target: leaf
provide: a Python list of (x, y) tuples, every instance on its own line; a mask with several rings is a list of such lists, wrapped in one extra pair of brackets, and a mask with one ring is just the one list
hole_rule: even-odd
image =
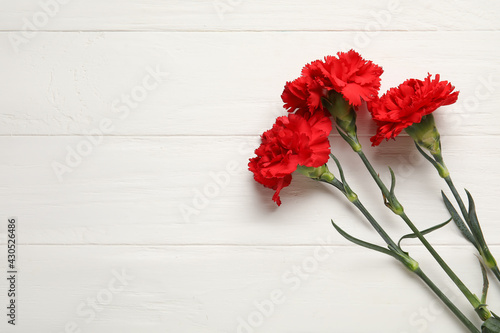
[(438, 167), (438, 163), (432, 158), (422, 150), (420, 146), (419, 146), (417, 142), (415, 142), (415, 145), (417, 149), (436, 169), (440, 169)]
[(331, 220), (332, 225), (333, 225), (338, 232), (345, 238), (353, 243), (369, 249), (377, 251), (394, 257), (394, 254), (389, 250), (380, 246), (370, 243), (361, 240), (350, 235), (338, 226)]
[[(423, 235), (427, 234), (431, 232), (439, 229), (443, 227), (449, 223), (452, 219), (453, 218), (451, 218), (444, 222), (427, 229), (424, 230), (420, 232)], [(400, 247), (400, 244), (403, 239), (413, 238), (417, 238), (417, 236), (415, 233), (412, 233), (402, 236), (398, 242), (398, 247)]]
[(466, 188), (465, 191), (467, 193), (469, 204), (469, 227), (479, 247), (486, 246), (483, 234), (477, 217), (475, 205), (474, 201), (470, 193)]
[(486, 302), (488, 289), (489, 287), (489, 280), (488, 280), (486, 268), (480, 258), (478, 258), (480, 265), (483, 278), (483, 286), (482, 293), (481, 302), (485, 304)]
[(391, 176), (391, 183), (390, 194), (393, 198), (395, 196), (394, 193), (396, 182), (396, 178), (394, 173), (391, 167), (389, 167), (390, 172)]
[(339, 171), (340, 176), (343, 183), (344, 184), (346, 184), (346, 180), (345, 179), (343, 170), (340, 163), (336, 157), (331, 153), (330, 155), (332, 159), (333, 159), (336, 164)]
[(490, 267), (495, 276), (500, 280), (500, 273), (495, 259), (491, 253), (487, 245), (478, 220), (474, 201), (469, 191), (465, 189), (468, 197), (469, 203), (469, 217), (468, 224), (469, 222), (469, 227), (475, 239), (477, 244), (477, 248), (487, 266)]
[(500, 281), (500, 271), (498, 267), (499, 266), (496, 266), (492, 268), (491, 269), (497, 279)]
[(444, 193), (445, 192), (441, 191), (444, 203), (447, 208), (453, 219), (453, 220), (459, 229), (466, 239), (470, 242), (478, 249), (478, 245), (472, 234), (465, 223), (460, 216), (450, 201)]
[(344, 140), (350, 144), (352, 141), (352, 139), (345, 133), (344, 132), (339, 126), (336, 126), (337, 129), (340, 135)]

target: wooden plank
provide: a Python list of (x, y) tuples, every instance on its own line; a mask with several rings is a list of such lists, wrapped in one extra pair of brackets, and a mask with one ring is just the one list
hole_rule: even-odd
[[(500, 123), (500, 66), (499, 53), (500, 3), (491, 1), (475, 3), (466, 0), (405, 2), (398, 0), (375, 1), (221, 0), (109, 0), (105, 1), (34, 0), (6, 2), (0, 5), (0, 106), (0, 174), (0, 220), (18, 216), (18, 242), (17, 327), (6, 324), (8, 279), (0, 278), (0, 303), (5, 305), (0, 332), (118, 332), (261, 333), (292, 332), (466, 332), (425, 287), (394, 260), (350, 244), (331, 227), (330, 218), (357, 237), (382, 245), (378, 237), (342, 196), (323, 185), (294, 174), (293, 184), (282, 192), (283, 205), (277, 208), (271, 200), (272, 191), (256, 184), (245, 167), (262, 134), (283, 111), (280, 96), (284, 83), (296, 77), (305, 63), (351, 47), (385, 68), (381, 92), (411, 77), (424, 78), (428, 72), (441, 74), (461, 91), (458, 103), (437, 112), (436, 118), (442, 135), (445, 159), (459, 190), (466, 186), (475, 197), (480, 221), (493, 254), (500, 257), (498, 206)], [(383, 179), (388, 180), (387, 164), (398, 174), (396, 193), (410, 216), (422, 230), (448, 218), (439, 193), (446, 186), (417, 152), (407, 136), (369, 150), (369, 137), (375, 130), (365, 110), (360, 110), (359, 125), (362, 143)], [(341, 159), (350, 184), (371, 212), (395, 239), (410, 231), (383, 205), (380, 193), (354, 154), (335, 134), (331, 137), (334, 153)], [(480, 294), (481, 277), (474, 249), (460, 235), (456, 227), (451, 225), (428, 236), (432, 244), (475, 294)], [(475, 313), (418, 242), (408, 239), (402, 246), (477, 325)], [(0, 230), (0, 268), (7, 273), (6, 224)], [(493, 280), (487, 302), (497, 314), (500, 292)]]
[[(1, 137), (0, 142), (0, 172), (4, 175), (0, 195), (2, 219), (13, 215), (19, 217), (21, 240), (28, 244), (278, 244), (312, 244), (318, 236), (329, 235), (331, 244), (347, 244), (335, 232), (329, 222), (332, 218), (356, 236), (380, 242), (369, 226), (338, 192), (298, 175), (289, 187), (282, 191), (283, 205), (279, 208), (271, 201), (272, 191), (254, 182), (246, 168), (247, 162), (258, 142), (258, 137), (105, 137), (96, 147), (86, 137)], [(447, 220), (448, 215), (441, 201), (440, 192), (445, 186), (431, 166), (419, 155), (407, 137), (371, 150), (365, 137), (362, 142), (382, 177), (388, 181), (389, 175), (386, 165), (391, 165), (398, 176), (397, 192), (408, 213), (422, 229)], [(500, 180), (497, 170), (500, 165), (500, 154), (491, 148), (500, 143), (500, 136), (476, 137), (444, 137), (443, 142), (446, 161), (459, 188), (467, 187), (475, 196), (480, 219), (491, 243), (498, 243), (499, 225), (496, 221), (496, 194)], [(384, 205), (379, 191), (358, 159), (339, 138), (333, 138), (334, 153), (342, 160), (350, 184), (373, 214), (396, 236), (410, 232)], [(432, 239), (438, 244), (465, 244), (455, 227), (451, 225), (444, 231), (436, 232)], [(477, 162), (486, 156), (487, 162)]]
[(91, 30), (146, 31), (186, 31), (295, 30), (355, 30), (359, 31), (390, 30), (412, 31), (417, 30), (433, 31), (438, 30), (498, 30), (500, 27), (498, 18), (499, 4), (493, 1), (473, 3), (469, 1), (429, 1), (411, 2), (396, 0), (377, 2), (367, 0), (339, 1), (314, 0), (306, 2), (295, 0), (264, 1), (220, 0), (188, 1), (173, 0), (165, 1), (159, 0), (87, 1), (53, 0), (4, 2), (0, 14), (0, 30), (68, 30), (87, 31)]
[[(0, 135), (70, 135), (98, 131), (114, 135), (258, 135), (268, 128), (277, 116), (285, 114), (280, 97), (285, 82), (298, 76), (303, 65), (308, 62), (336, 52), (344, 45), (355, 46), (355, 34), (347, 32), (321, 33), (130, 33), (44, 33), (24, 46), (17, 55), (6, 38), (0, 38), (0, 47), (5, 50), (0, 56), (0, 70), (6, 78), (17, 79), (0, 81), (0, 102), (4, 109), (0, 116)], [(363, 55), (384, 67), (382, 92), (410, 77), (424, 78), (428, 72), (438, 73), (455, 84), (462, 94), (456, 105), (441, 109), (437, 116), (442, 135), (475, 135), (498, 134), (500, 114), (495, 107), (500, 104), (500, 60), (496, 56), (500, 51), (498, 32), (432, 33), (392, 32), (380, 34), (360, 50)], [(373, 125), (365, 112), (361, 117), (360, 134), (374, 134)], [(109, 131), (104, 131), (100, 123), (108, 118)]]
[[(117, 331), (126, 333), (142, 331), (155, 332), (245, 332), (244, 325), (261, 332), (291, 331), (338, 332), (363, 332), (368, 325), (376, 332), (411, 332), (418, 330), (465, 332), (459, 323), (441, 305), (419, 280), (413, 277), (398, 263), (392, 259), (357, 247), (324, 247), (319, 244), (308, 246), (282, 246), (276, 247), (214, 246), (148, 247), (122, 246), (20, 246), (20, 270), (18, 284), (18, 322), (15, 328), (6, 324), (5, 320), (0, 321), (1, 332), (52, 332), (91, 331), (95, 333)], [(479, 286), (481, 282), (480, 272), (470, 247), (437, 247), (468, 286)], [(470, 318), (476, 317), (472, 309), (444, 275), (423, 255), (421, 266)], [(491, 288), (488, 300), (494, 305), (500, 298), (499, 289)], [(0, 289), (7, 290), (7, 279), (0, 279)], [(416, 258), (422, 257), (423, 251), (410, 249)]]

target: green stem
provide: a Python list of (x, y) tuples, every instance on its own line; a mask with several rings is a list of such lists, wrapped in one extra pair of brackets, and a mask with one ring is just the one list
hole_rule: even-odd
[(346, 197), (348, 197), (350, 202), (362, 213), (372, 226), (386, 243), (390, 247), (394, 249), (398, 249), (399, 247), (385, 231), (371, 214), (361, 202), (358, 198), (357, 195), (351, 196), (347, 192), (343, 183), (336, 178), (331, 179), (321, 179), (322, 182), (325, 182), (335, 187), (341, 191)]
[(418, 238), (438, 263), (456, 285), (462, 292), (476, 310), (481, 319), (485, 320), (491, 316), (490, 312), (485, 313), (481, 303), (477, 296), (472, 293), (452, 270), (435, 250), (432, 246), (415, 226), (406, 214), (393, 194), (392, 195), (380, 178), (362, 150), (357, 152), (363, 162), (382, 192), (387, 199), (395, 201), (390, 204), (399, 206), (402, 208), (397, 212), (412, 231)]
[[(398, 248), (396, 244), (380, 225), (366, 208), (357, 197), (353, 199), (348, 200), (365, 216), (365, 218), (369, 221), (372, 226), (386, 243), (387, 245), (394, 246), (394, 248)], [(329, 181), (323, 181), (335, 187), (341, 191), (344, 195), (349, 196), (344, 187), (344, 185), (337, 179), (335, 178)]]
[(468, 212), (463, 201), (460, 196), (450, 176), (448, 176), (444, 178), (444, 179), (454, 196), (459, 206), (463, 216), (466, 220), (466, 222), (469, 218)]
[(397, 244), (393, 241), (390, 237), (369, 212), (359, 199), (356, 200), (352, 202), (354, 206), (358, 208), (358, 209), (365, 217), (370, 223), (380, 236), (383, 238), (387, 245), (391, 246), (394, 248), (398, 248)]
[[(423, 272), (420, 267), (412, 268), (408, 265), (404, 265), (408, 268), (420, 278), (452, 312), (472, 333), (478, 333), (480, 332), (474, 325), (452, 302)], [(355, 207), (363, 214), (377, 232), (384, 240), (388, 246), (394, 250), (400, 250), (399, 246), (395, 243), (361, 202), (357, 197), (355, 200), (350, 200)], [(347, 194), (342, 183), (336, 179), (327, 180), (322, 180), (322, 181), (334, 186), (347, 196)], [(399, 260), (404, 264), (404, 261)]]
[(404, 212), (401, 215), (401, 217), (414, 233), (442, 268), (450, 278), (462, 292), (473, 306), (476, 310), (481, 304), (480, 300), (465, 286), (465, 285), (436, 251), (423, 235), (420, 232)]
[(479, 333), (480, 331), (474, 325), (451, 301), (430, 279), (421, 269), (417, 269), (414, 273), (421, 278), (424, 282), (448, 307), (458, 318), (469, 330), (470, 332)]
[[(493, 256), (490, 252), (483, 237), (481, 232), (479, 232), (479, 235), (473, 233), (476, 243), (474, 244), (480, 253), (487, 266), (489, 267), (497, 279), (500, 281), (500, 271)], [(464, 203), (455, 186), (450, 176), (443, 177), (449, 188), (453, 194), (459, 206), (463, 216), (470, 228), (471, 221), (469, 215)]]

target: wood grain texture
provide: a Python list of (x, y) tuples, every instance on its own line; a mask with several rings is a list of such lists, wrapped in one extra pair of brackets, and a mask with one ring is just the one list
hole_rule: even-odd
[[(254, 323), (250, 328), (257, 332), (347, 332), (364, 333), (370, 329), (375, 332), (463, 331), (420, 281), (416, 279), (394, 260), (357, 247), (323, 247), (316, 244), (312, 246), (281, 246), (275, 247), (215, 246), (178, 247), (174, 246), (21, 246), (23, 272), (19, 280), (20, 292), (19, 327), (12, 328), (0, 321), (1, 332), (65, 332), (65, 327), (75, 327), (83, 332), (214, 332), (241, 333), (249, 330), (241, 322)], [(475, 259), (468, 250), (461, 247), (436, 247), (468, 282), (480, 280), (479, 270), (467, 271), (463, 264), (476, 265)], [(409, 249), (434, 278), (443, 279), (439, 284), (469, 316), (474, 315), (457, 292), (419, 249)], [(499, 290), (493, 290), (490, 296), (491, 303), (500, 300)], [(0, 286), (3, 291), (6, 287), (6, 281), (1, 279)], [(492, 249), (499, 253), (500, 246)], [(259, 317), (256, 313), (268, 313)]]
[[(4, 179), (0, 194), (5, 210), (13, 213), (22, 212), (22, 240), (28, 244), (213, 244), (278, 245), (297, 244), (306, 245), (316, 241), (319, 235), (330, 234), (328, 244), (348, 243), (335, 233), (329, 222), (332, 218), (354, 234), (379, 242), (378, 238), (363, 218), (339, 192), (296, 174), (292, 185), (282, 191), (283, 205), (278, 208), (271, 200), (273, 191), (256, 184), (247, 168), (247, 163), (258, 141), (257, 137), (195, 137), (104, 137), (99, 145), (93, 147), (87, 137), (2, 137), (0, 148), (4, 157), (0, 163), (0, 171), (10, 177)], [(446, 185), (406, 138), (370, 149), (367, 138), (362, 138), (366, 151), (385, 180), (389, 180), (388, 164), (398, 176), (397, 192), (408, 213), (422, 229), (446, 220), (449, 216), (441, 201), (440, 192)], [(478, 212), (484, 228), (492, 235), (500, 233), (500, 227), (496, 221), (496, 195), (500, 181), (496, 171), (500, 166), (500, 155), (493, 150), (488, 156), (488, 163), (477, 163), (477, 159), (487, 150), (476, 150), (486, 142), (493, 146), (500, 144), (500, 136), (479, 137), (443, 138), (445, 158), (459, 188), (466, 187), (477, 196)], [(349, 183), (375, 215), (396, 236), (406, 234), (409, 230), (383, 205), (379, 191), (348, 146), (338, 138), (332, 138), (333, 151), (343, 163)], [(432, 240), (439, 244), (465, 244), (455, 227), (451, 225), (444, 231), (436, 233)], [(82, 143), (88, 143), (92, 148), (86, 156), (80, 155)], [(490, 243), (500, 244), (497, 237), (490, 237)], [(471, 159), (462, 158), (465, 151)], [(331, 171), (339, 175), (333, 165)]]
[[(33, 0), (20, 2), (10, 2), (3, 4), (0, 16), (0, 30), (22, 30), (26, 20), (33, 23), (41, 30), (75, 30), (79, 31), (98, 30), (141, 31), (172, 31), (211, 31), (272, 30), (315, 31), (319, 30), (336, 31), (356, 30), (363, 31), (396, 30), (407, 31), (422, 30), (426, 31), (443, 30), (498, 30), (500, 26), (497, 15), (499, 8), (498, 2), (490, 0), (473, 3), (465, 0), (453, 1), (424, 1), (414, 2), (394, 0), (376, 2), (367, 0), (339, 1), (313, 0), (306, 3), (298, 0), (253, 1), (235, 0), (190, 0), (186, 1), (174, 0), (149, 0), (145, 1), (133, 0), (109, 1), (89, 0), (84, 2), (71, 0)], [(46, 13), (49, 20), (44, 20), (42, 15), (36, 13)]]
[[(280, 97), (285, 82), (297, 77), (305, 63), (336, 52), (344, 46), (356, 47), (356, 32), (237, 33), (42, 33), (21, 48), (17, 55), (7, 38), (0, 38), (0, 48), (7, 50), (0, 55), (0, 67), (5, 76), (16, 80), (2, 80), (0, 100), (5, 109), (0, 116), (0, 135), (67, 135), (80, 134), (99, 129), (102, 119), (111, 119), (113, 126), (108, 135), (258, 135), (268, 128), (276, 117), (285, 113)], [(387, 32), (370, 39), (370, 44), (361, 49), (363, 55), (384, 67), (381, 92), (397, 85), (409, 77), (423, 78), (429, 73), (439, 73), (454, 84), (461, 93), (458, 103), (442, 109), (437, 116), (442, 135), (474, 135), (497, 134), (500, 123), (500, 113), (495, 109), (500, 103), (500, 61), (496, 55), (500, 53), (499, 32)], [(375, 129), (366, 116), (360, 126), (360, 134), (373, 134)]]
[[(466, 332), (422, 284), (391, 259), (352, 245), (335, 232), (329, 221), (333, 219), (353, 235), (380, 244), (378, 237), (339, 193), (298, 175), (282, 193), (283, 205), (278, 209), (271, 200), (272, 192), (255, 183), (245, 167), (263, 132), (284, 112), (280, 97), (285, 82), (298, 76), (305, 63), (352, 47), (384, 68), (381, 92), (409, 78), (439, 73), (461, 90), (457, 104), (439, 110), (435, 116), (442, 136), (445, 160), (459, 189), (468, 188), (475, 197), (480, 220), (493, 253), (500, 257), (498, 211), (500, 123), (500, 35), (500, 3), (496, 1), (388, 1), (208, 0), (204, 1), (154, 0), (109, 0), (105, 1), (31, 0), (0, 3), (0, 155), (0, 222), (17, 215), (19, 240), (18, 327), (8, 325), (1, 311), (0, 332), (80, 333), (139, 332), (211, 333), (390, 332)], [(370, 150), (368, 141), (375, 129), (363, 108), (358, 119), (362, 143), (383, 179), (389, 180), (388, 164), (398, 176), (397, 195), (419, 227), (426, 228), (449, 218), (439, 196), (445, 185), (426, 161), (417, 154), (408, 136)], [(333, 151), (340, 158), (354, 191), (395, 239), (409, 230), (384, 207), (378, 190), (351, 151), (335, 134), (331, 136)], [(481, 275), (472, 246), (462, 239), (454, 225), (429, 235), (429, 239), (476, 295), (481, 291)], [(472, 310), (417, 241), (407, 240), (403, 245), (470, 318), (475, 318)], [(0, 270), (6, 271), (6, 226), (0, 228)], [(488, 303), (499, 314), (500, 287), (492, 281)], [(0, 279), (0, 306), (5, 309), (7, 280)]]

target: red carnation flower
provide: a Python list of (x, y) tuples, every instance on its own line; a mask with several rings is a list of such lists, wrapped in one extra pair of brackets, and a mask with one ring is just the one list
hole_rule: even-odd
[(372, 145), (378, 145), (385, 139), (395, 138), (404, 129), (415, 123), (420, 123), (423, 117), (431, 113), (441, 106), (455, 103), (458, 97), (459, 91), (452, 92), (456, 88), (447, 81), (440, 81), (440, 77), (438, 73), (433, 80), (430, 73), (425, 80), (411, 79), (404, 82), (396, 88), (392, 88), (377, 100), (375, 100), (369, 104), (369, 109), (378, 126), (376, 135), (371, 138)]
[[(361, 105), (361, 99), (368, 102), (377, 97), (380, 86), (380, 77), (383, 73), (383, 69), (371, 61), (367, 61), (360, 56), (360, 54), (352, 50), (346, 53), (338, 53), (338, 58), (331, 57), (331, 66), (329, 70), (329, 77), (336, 91), (341, 93), (348, 102), (352, 105), (357, 106)], [(329, 60), (325, 59), (327, 64)]]
[(329, 57), (325, 57), (325, 61), (319, 60), (313, 61), (312, 63), (305, 65), (302, 71), (302, 76), (307, 84), (309, 95), (307, 101), (308, 106), (310, 111), (313, 112), (318, 109), (322, 109), (322, 98), (327, 97), (329, 91), (334, 89), (332, 82), (328, 79), (326, 67), (327, 69), (331, 66), (325, 62)]
[(294, 112), (298, 114), (304, 114), (309, 110), (308, 101), (310, 94), (307, 87), (306, 77), (301, 76), (293, 81), (286, 83), (284, 90), (281, 97), (284, 103), (284, 107), (290, 112)]
[(262, 142), (260, 146), (255, 150), (256, 157), (250, 159), (249, 166), (249, 170), (254, 173), (254, 179), (263, 185), (276, 191), (272, 199), (280, 206), (281, 202), (279, 195), (281, 190), (285, 187), (289, 185), (292, 179), (292, 173), (296, 170), (298, 165), (313, 167), (318, 167), (324, 165), (328, 160), (330, 152), (330, 147), (328, 136), (331, 130), (332, 126), (330, 119), (320, 115), (315, 115), (308, 117), (304, 117), (300, 115), (290, 114), (290, 115), (277, 118), (276, 122), (271, 129), (267, 131), (261, 136)]
[(328, 93), (333, 90), (341, 94), (352, 106), (359, 106), (363, 100), (368, 102), (372, 100), (377, 96), (380, 85), (380, 76), (383, 72), (382, 68), (370, 61), (366, 61), (355, 50), (351, 50), (347, 53), (339, 52), (336, 57), (332, 56), (325, 57), (324, 60), (317, 60), (307, 65), (303, 68), (301, 77), (293, 81), (286, 83), (282, 96), (285, 107), (289, 112), (296, 112), (303, 114), (309, 112), (313, 114), (319, 110), (324, 112), (322, 104), (322, 98), (328, 97)]

